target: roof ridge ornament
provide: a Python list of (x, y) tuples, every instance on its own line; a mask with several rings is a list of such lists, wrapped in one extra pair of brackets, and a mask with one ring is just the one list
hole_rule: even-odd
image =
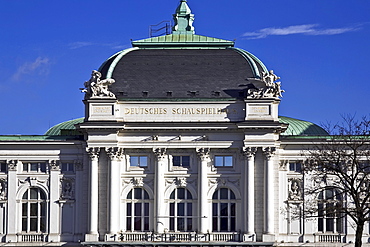
[(116, 98), (114, 94), (109, 90), (109, 86), (114, 83), (115, 83), (115, 79), (105, 79), (101, 80), (102, 75), (99, 71), (93, 70), (90, 79), (84, 83), (85, 88), (80, 88), (82, 92), (85, 92), (85, 99), (90, 98)]
[(172, 34), (195, 34), (194, 28), (193, 25), (194, 18), (194, 14), (191, 13), (191, 10), (187, 4), (187, 0), (181, 0), (179, 5), (176, 10), (175, 14), (173, 15), (175, 24), (172, 30)]
[[(262, 98), (277, 98), (282, 97), (282, 93), (286, 91), (281, 89), (281, 81), (276, 81), (280, 79), (281, 78), (275, 75), (273, 70), (271, 70), (267, 72), (262, 72), (262, 76), (260, 80), (256, 80), (255, 79), (256, 83), (247, 84), (248, 88), (247, 93), (247, 98), (257, 99)], [(262, 82), (262, 85), (257, 85), (261, 83), (257, 83), (258, 82)]]

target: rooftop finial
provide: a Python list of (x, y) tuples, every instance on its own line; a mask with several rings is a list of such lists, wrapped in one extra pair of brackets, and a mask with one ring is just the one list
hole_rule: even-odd
[(179, 6), (178, 6), (174, 15), (174, 20), (175, 24), (173, 28), (173, 34), (194, 34), (194, 27), (192, 26), (194, 19), (194, 14), (192, 14), (186, 0), (181, 0)]

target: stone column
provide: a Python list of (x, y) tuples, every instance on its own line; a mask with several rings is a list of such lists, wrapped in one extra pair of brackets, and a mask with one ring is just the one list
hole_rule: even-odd
[(54, 160), (50, 160), (49, 162), (50, 182), (50, 195), (49, 218), (49, 241), (58, 242), (60, 241), (60, 206), (57, 202), (59, 201), (60, 197), (60, 180), (59, 178), (60, 174), (60, 170), (59, 161)]
[(252, 241), (256, 238), (253, 238), (255, 232), (255, 228), (254, 224), (255, 220), (255, 190), (254, 182), (255, 172), (255, 156), (257, 149), (256, 147), (243, 147), (243, 153), (246, 159), (245, 169), (244, 186), (244, 203), (246, 211), (244, 215), (245, 229), (246, 234), (248, 235), (246, 241)]
[(154, 217), (155, 223), (154, 221), (155, 231), (158, 233), (163, 233), (165, 228), (165, 217), (164, 219), (165, 213), (164, 197), (165, 187), (165, 180), (164, 176), (166, 165), (166, 148), (154, 148), (153, 151), (157, 158), (157, 163), (155, 171), (155, 207), (155, 213)]
[(210, 150), (209, 148), (200, 148), (196, 150), (196, 151), (200, 159), (200, 164), (198, 168), (198, 210), (199, 220), (198, 222), (199, 226), (198, 228), (200, 232), (201, 233), (205, 234), (205, 233), (209, 232), (209, 228), (208, 224), (210, 215), (209, 206), (208, 208), (207, 202), (208, 196), (207, 198), (208, 186), (208, 171), (207, 167), (209, 162), (211, 161), (210, 156), (209, 154)]
[(90, 208), (89, 209), (89, 217), (90, 219), (88, 229), (88, 233), (85, 237), (85, 241), (98, 241), (99, 234), (98, 233), (98, 187), (99, 189), (98, 182), (98, 161), (99, 157), (100, 149), (99, 147), (94, 147), (85, 149), (90, 156), (90, 181), (89, 185), (90, 189), (89, 204)]
[(273, 157), (276, 150), (276, 148), (274, 147), (267, 147), (263, 149), (263, 153), (264, 153), (266, 157), (265, 176), (265, 233), (268, 234), (274, 234), (274, 162)]
[(108, 234), (112, 235), (117, 234), (120, 229), (120, 187), (121, 189), (120, 182), (120, 177), (121, 173), (120, 168), (120, 161), (123, 155), (123, 149), (118, 147), (111, 147), (105, 149), (110, 159), (109, 170), (109, 182), (108, 186), (109, 190), (109, 204), (108, 202), (109, 209), (108, 214), (109, 212), (108, 221)]
[[(16, 242), (17, 240), (17, 220), (17, 215), (20, 215), (20, 210), (18, 213), (17, 210), (17, 201), (16, 194), (18, 186), (17, 183), (17, 175), (18, 161), (14, 160), (9, 160), (8, 162), (7, 160), (8, 172), (8, 180), (7, 189), (8, 193), (7, 198), (8, 198), (7, 209), (7, 214), (6, 218), (7, 222), (7, 229), (6, 242)], [(19, 226), (19, 231), (21, 231), (21, 226)], [(19, 222), (21, 222), (20, 219)]]

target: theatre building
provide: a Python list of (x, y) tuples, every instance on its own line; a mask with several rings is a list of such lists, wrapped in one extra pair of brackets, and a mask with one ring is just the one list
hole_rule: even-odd
[[(51, 128), (43, 135), (0, 136), (0, 241), (7, 246), (45, 245), (50, 246), (144, 246), (204, 246), (208, 245), (227, 246), (296, 246), (334, 246), (354, 240), (354, 231), (345, 218), (325, 217), (307, 220), (303, 217), (292, 217), (302, 208), (302, 150), (318, 138), (327, 134), (322, 128), (312, 123), (279, 115), (279, 105), (284, 92), (278, 76), (252, 53), (234, 46), (234, 42), (195, 34), (193, 24), (194, 16), (185, 0), (181, 0), (174, 14), (174, 26), (171, 34), (132, 41), (132, 48), (120, 51), (109, 58), (87, 78), (83, 88), (85, 111), (84, 117), (59, 124)], [(364, 232), (369, 232), (367, 225)]]

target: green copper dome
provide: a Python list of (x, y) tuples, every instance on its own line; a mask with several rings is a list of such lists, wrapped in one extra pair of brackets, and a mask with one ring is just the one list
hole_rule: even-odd
[(288, 129), (283, 133), (280, 135), (285, 136), (325, 136), (330, 135), (323, 128), (313, 123), (306, 121), (287, 117), (279, 116), (280, 123), (284, 123), (289, 124), (289, 125)]
[(76, 130), (75, 125), (76, 124), (82, 123), (84, 120), (83, 116), (82, 118), (79, 118), (63, 122), (56, 125), (48, 129), (48, 131), (44, 134), (47, 135), (81, 135), (81, 133), (80, 133)]

